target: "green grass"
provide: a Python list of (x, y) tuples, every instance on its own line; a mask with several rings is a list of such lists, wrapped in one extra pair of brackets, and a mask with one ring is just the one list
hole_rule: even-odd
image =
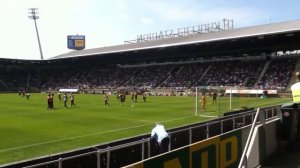
[[(126, 102), (123, 106), (117, 101), (115, 96), (110, 96), (110, 106), (105, 108), (103, 95), (75, 95), (76, 108), (63, 108), (63, 103), (59, 103), (56, 95), (54, 103), (55, 110), (47, 110), (46, 94), (32, 94), (29, 101), (15, 94), (0, 94), (0, 164), (8, 163), (62, 152), (90, 146), (123, 138), (149, 133), (156, 122), (163, 122), (167, 129), (202, 121), (212, 119), (211, 117), (200, 117), (194, 115), (195, 107), (195, 97), (147, 97), (147, 102), (143, 104), (140, 96), (139, 101), (132, 109), (129, 95)], [(292, 99), (276, 98), (261, 99), (257, 98), (232, 98), (232, 109), (237, 109), (243, 106), (252, 107), (258, 107), (275, 105), (290, 101)], [(217, 116), (221, 116), (224, 112), (229, 111), (229, 97), (224, 97), (219, 99), (216, 105), (211, 104), (212, 100), (208, 96), (207, 101), (207, 110), (206, 115)], [(202, 114), (200, 104), (198, 104), (198, 114)]]

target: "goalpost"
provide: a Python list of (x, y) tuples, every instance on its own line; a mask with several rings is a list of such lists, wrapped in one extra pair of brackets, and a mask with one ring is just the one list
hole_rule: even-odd
[[(194, 93), (195, 97), (195, 113), (194, 111), (195, 116), (198, 116), (198, 108), (199, 108), (198, 104), (200, 101), (198, 97), (198, 87), (195, 87), (195, 95)], [(232, 88), (230, 88), (229, 97), (229, 109), (227, 110), (232, 110)], [(217, 95), (218, 99), (217, 102), (219, 114), (219, 118), (220, 116), (220, 100), (221, 102), (220, 97), (220, 87), (218, 90), (218, 97)]]

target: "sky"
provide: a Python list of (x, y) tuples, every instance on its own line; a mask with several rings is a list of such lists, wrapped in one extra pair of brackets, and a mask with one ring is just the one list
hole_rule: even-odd
[(218, 22), (225, 18), (234, 20), (234, 28), (245, 27), (300, 19), (300, 0), (0, 0), (1, 7), (0, 14), (0, 30), (1, 34), (0, 47), (0, 58), (24, 59), (37, 60), (41, 59), (39, 50), (34, 21), (28, 18), (28, 8), (38, 8), (39, 16), (37, 23), (44, 59), (48, 59), (52, 57), (72, 51), (67, 48), (67, 35), (85, 35), (86, 41), (86, 49), (125, 44), (124, 41), (137, 39), (137, 35), (158, 32), (165, 30), (176, 30), (182, 27), (189, 27), (214, 22)]

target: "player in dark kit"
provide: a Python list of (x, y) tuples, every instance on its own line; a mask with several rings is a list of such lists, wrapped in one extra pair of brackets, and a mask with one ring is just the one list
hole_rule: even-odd
[(214, 92), (213, 95), (213, 102), (211, 103), (216, 104), (217, 98), (217, 92)]
[(48, 94), (47, 99), (48, 108), (47, 106), (48, 111), (50, 108), (51, 110), (51, 99), (50, 101), (51, 97), (51, 94)]
[(144, 91), (143, 96), (143, 102), (146, 102), (146, 93)]
[(53, 93), (50, 97), (50, 108), (53, 109), (54, 107), (53, 95), (52, 97)]
[(64, 105), (65, 108), (68, 108), (67, 105), (68, 98), (66, 92), (63, 97)]
[(138, 96), (136, 92), (134, 94), (134, 102), (137, 103), (137, 96)]
[(120, 97), (121, 105), (124, 105), (126, 98), (126, 97), (125, 93), (121, 93)]
[(71, 103), (71, 107), (74, 107), (72, 106), (76, 107), (75, 102), (74, 104), (75, 99), (74, 95), (71, 93), (70, 97)]
[(133, 103), (134, 101), (134, 92), (131, 93), (131, 99)]
[(22, 97), (25, 97), (25, 91), (22, 91)]
[(26, 95), (26, 99), (29, 100), (30, 98), (30, 94), (28, 92)]
[(105, 92), (104, 99), (105, 106), (109, 106), (109, 102), (108, 104), (109, 98), (108, 96)]
[(47, 101), (48, 105), (47, 109), (50, 110), (54, 108), (53, 98), (51, 93), (49, 93), (47, 97)]
[(58, 98), (61, 103), (61, 95), (62, 94), (58, 93)]

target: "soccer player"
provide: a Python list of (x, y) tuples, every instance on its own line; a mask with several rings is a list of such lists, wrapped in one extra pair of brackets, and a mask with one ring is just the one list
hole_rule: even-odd
[(50, 110), (51, 108), (51, 99), (50, 101), (51, 97), (51, 95), (50, 92), (47, 96), (47, 102), (48, 106), (47, 109)]
[(58, 98), (61, 103), (61, 95), (59, 91), (58, 93)]
[(68, 108), (67, 105), (68, 98), (66, 93), (64, 93), (63, 99), (64, 103), (64, 107), (67, 108)]
[(146, 102), (146, 93), (144, 91), (143, 96), (143, 102)]
[(51, 93), (49, 93), (47, 97), (47, 101), (48, 105), (47, 109), (49, 110), (53, 109), (54, 105), (53, 104), (53, 98)]
[(217, 98), (217, 93), (218, 92), (214, 91), (213, 96), (213, 100), (212, 104), (216, 104)]
[(105, 106), (109, 106), (109, 102), (108, 104), (109, 98), (108, 96), (105, 92), (104, 99)]
[(202, 93), (202, 96), (200, 101), (201, 103), (202, 111), (205, 112), (206, 110), (206, 98), (205, 93)]
[(26, 95), (26, 99), (29, 100), (30, 98), (30, 94), (28, 92)]
[(53, 92), (50, 96), (50, 109), (53, 109), (54, 107)]
[(134, 104), (134, 92), (131, 92), (131, 99)]
[(126, 98), (126, 96), (124, 92), (122, 94), (121, 92), (120, 99), (121, 101), (121, 105), (124, 105)]
[(75, 98), (73, 94), (71, 93), (70, 97), (71, 103), (71, 107), (74, 107), (72, 106), (76, 107), (75, 102), (74, 104), (75, 99), (74, 101)]
[(137, 98), (138, 96), (136, 92), (134, 94), (134, 102), (137, 103)]
[(25, 97), (25, 91), (22, 91), (22, 97)]

